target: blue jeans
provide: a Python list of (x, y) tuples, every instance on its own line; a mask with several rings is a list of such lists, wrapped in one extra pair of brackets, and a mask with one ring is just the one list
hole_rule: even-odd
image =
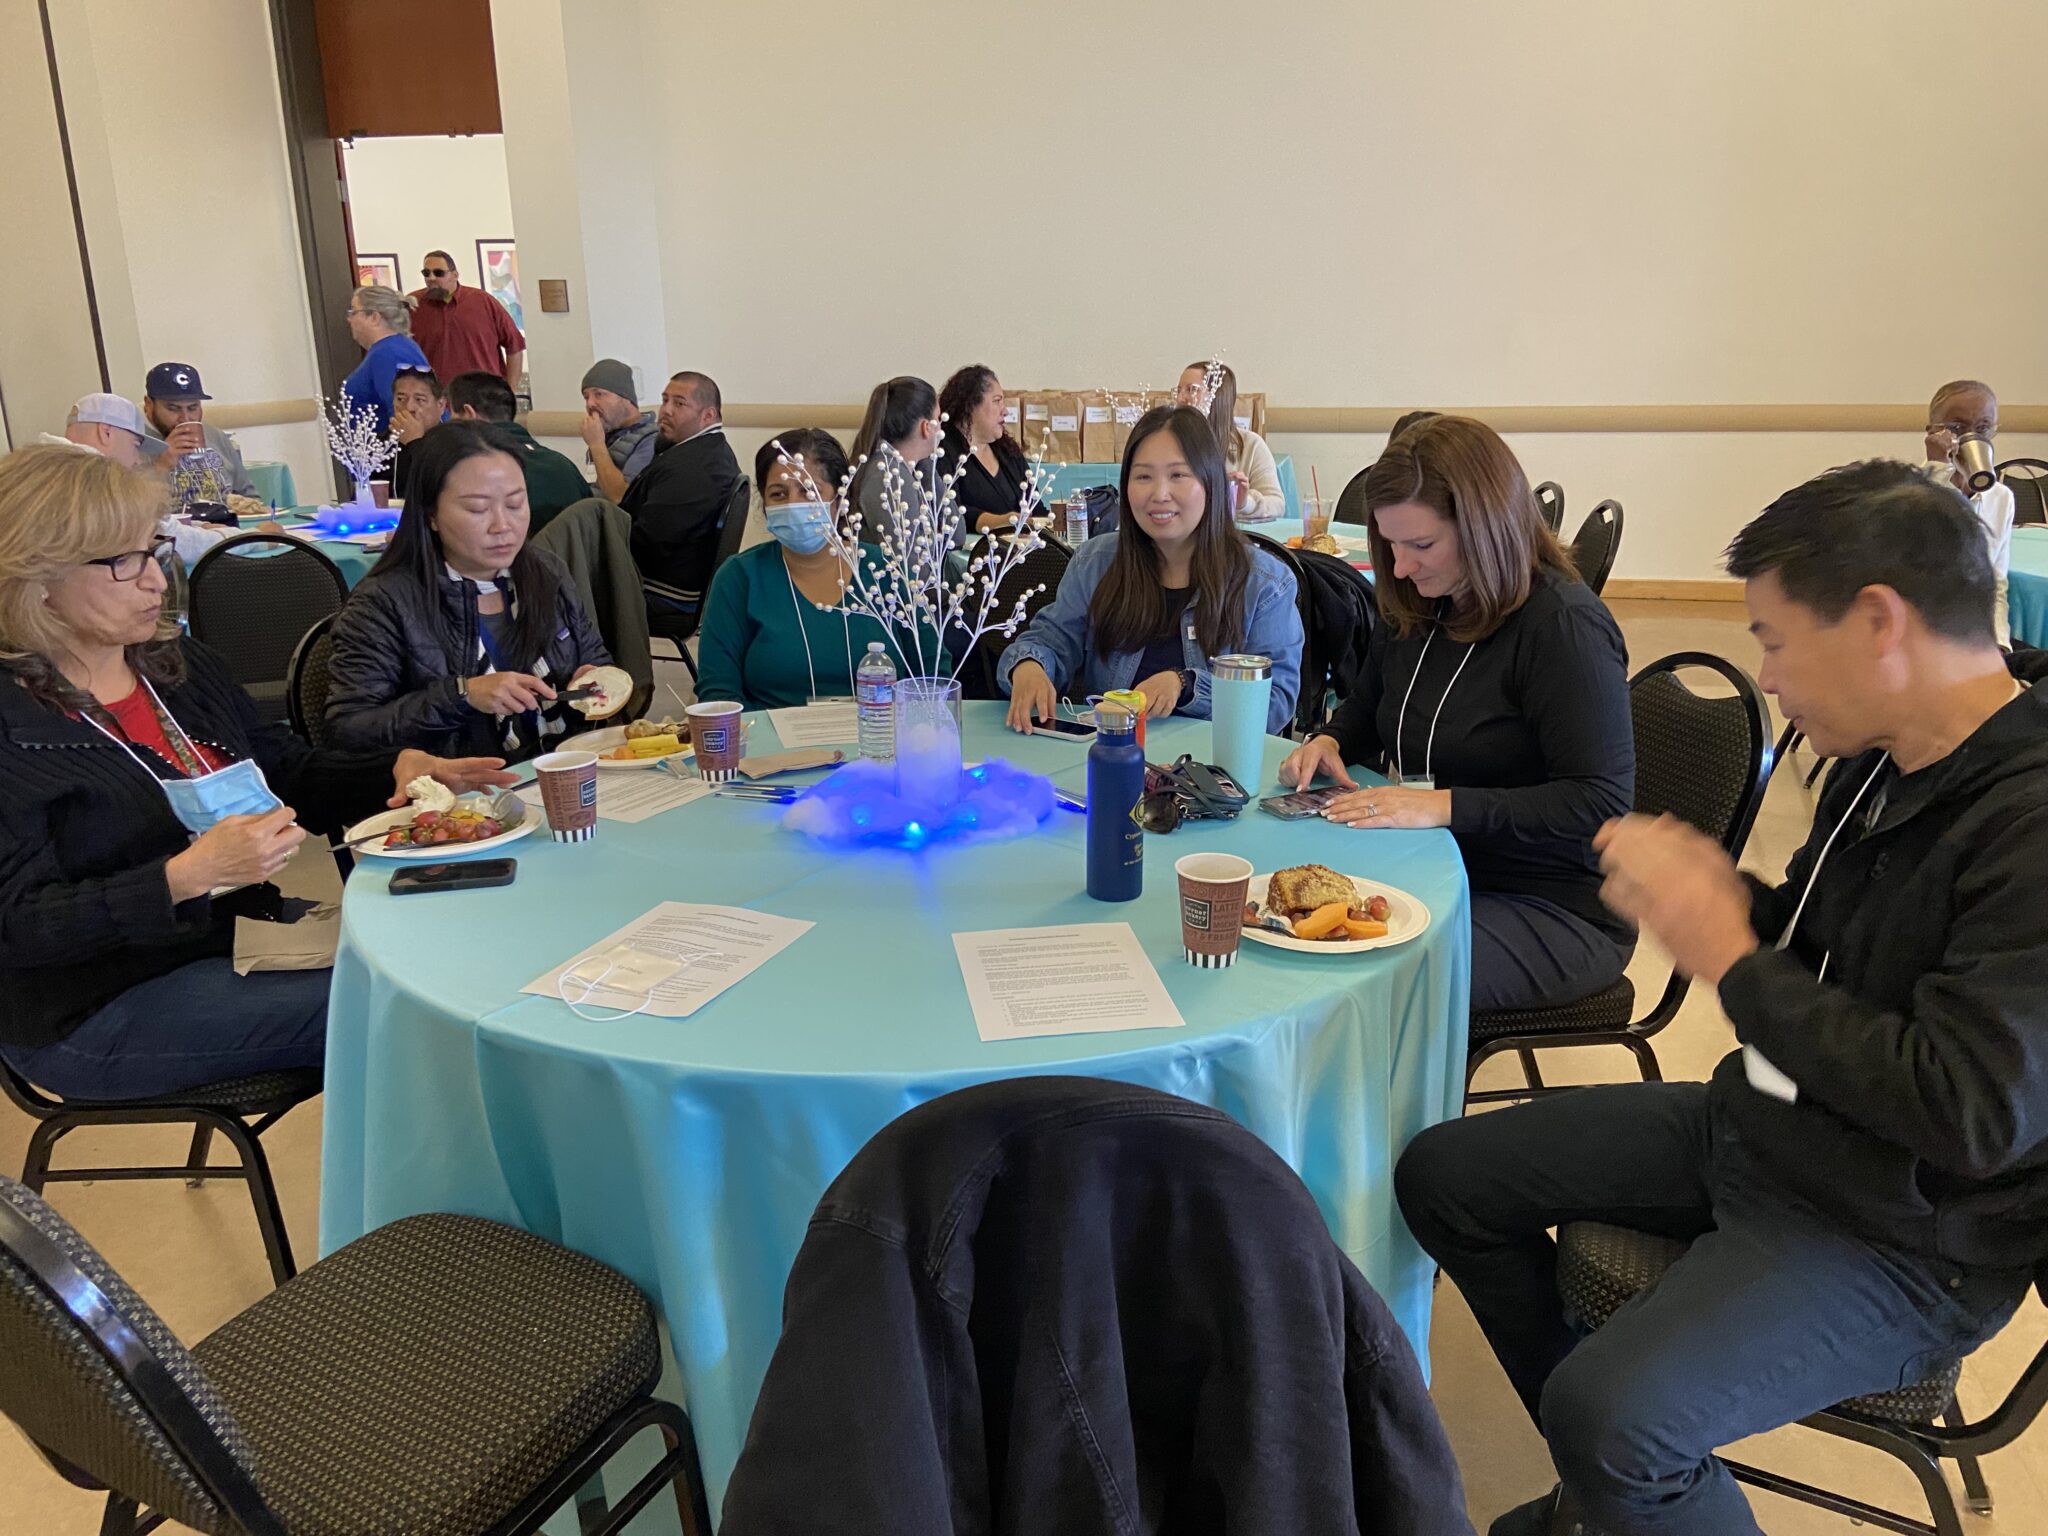
[(193, 962), (128, 990), (87, 1018), (68, 1037), (39, 1048), (6, 1047), (7, 1061), (33, 1083), (66, 1099), (126, 1099), (151, 1097), (265, 1072), (322, 1065), (331, 971), (261, 971), (238, 977), (227, 957)]
[[(1916, 1382), (1989, 1338), (2013, 1314), (2030, 1280), (2024, 1272), (1969, 1271), (1935, 1258), (1876, 1248), (1786, 1193), (1745, 1152), (1713, 1107), (1706, 1084), (1630, 1084), (1584, 1089), (1430, 1128), (1413, 1141), (1396, 1167), (1397, 1197), (1413, 1233), (1456, 1283), (1545, 1439), (1562, 1480), (1584, 1503), (1586, 1520), (1612, 1536), (1755, 1536), (1759, 1528), (1715, 1448), (1792, 1422), (1851, 1397)], [(1555, 1280), (1555, 1244), (1546, 1229), (1584, 1218), (1694, 1241), (1676, 1265), (1593, 1334), (1581, 1336), (1566, 1316)]]

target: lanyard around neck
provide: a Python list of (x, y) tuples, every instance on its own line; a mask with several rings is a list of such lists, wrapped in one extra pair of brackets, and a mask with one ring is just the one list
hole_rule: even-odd
[[(196, 747), (168, 711), (147, 678), (139, 678), (175, 764), (186, 778), (202, 778), (209, 772)], [(155, 779), (160, 778), (136, 751), (123, 728), (118, 736), (109, 724), (118, 727), (119, 723), (107, 708), (96, 699), (91, 699), (81, 717), (117, 745)]]
[[(1403, 739), (1407, 709), (1437, 630), (1433, 627), (1426, 639), (1397, 717), (1395, 752), (1395, 769), (1397, 782), (1405, 780)], [(1475, 641), (1469, 644), (1441, 698), (1432, 719), (1425, 747), (1424, 778), (1433, 780), (1433, 742), (1444, 706), (1479, 642)]]
[[(785, 557), (782, 562), (789, 589), (798, 632), (804, 646), (809, 683), (808, 702), (819, 697), (816, 681), (815, 668), (799, 596), (793, 574)], [(844, 608), (845, 577), (841, 577), (841, 613), (846, 656), (848, 688), (854, 685), (854, 669), (851, 656), (850, 637), (850, 618)]]

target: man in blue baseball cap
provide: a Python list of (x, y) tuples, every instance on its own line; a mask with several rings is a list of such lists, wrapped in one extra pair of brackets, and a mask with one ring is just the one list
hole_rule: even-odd
[(255, 497), (256, 492), (237, 445), (227, 434), (203, 422), (203, 402), (208, 399), (198, 369), (186, 363), (162, 362), (148, 370), (143, 409), (150, 430), (144, 437), (142, 450), (145, 461), (153, 461), (168, 451), (175, 456), (170, 478), (182, 501), (223, 501), (226, 493)]

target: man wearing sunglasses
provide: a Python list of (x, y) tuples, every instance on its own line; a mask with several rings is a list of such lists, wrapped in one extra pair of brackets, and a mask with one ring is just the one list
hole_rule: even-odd
[(462, 285), (454, 259), (447, 252), (430, 250), (422, 260), (421, 273), (425, 286), (414, 292), (411, 334), (428, 359), (436, 377), (446, 381), (473, 370), (487, 372), (503, 378), (516, 392), (524, 374), (526, 342), (505, 307), (483, 290)]

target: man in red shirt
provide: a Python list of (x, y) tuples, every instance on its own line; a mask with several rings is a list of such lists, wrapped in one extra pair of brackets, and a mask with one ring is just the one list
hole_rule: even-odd
[(454, 259), (447, 252), (428, 251), (421, 266), (425, 286), (414, 293), (412, 336), (428, 358), (436, 377), (444, 383), (463, 373), (480, 370), (503, 377), (517, 391), (524, 371), (525, 340), (504, 306), (483, 290), (461, 285)]

